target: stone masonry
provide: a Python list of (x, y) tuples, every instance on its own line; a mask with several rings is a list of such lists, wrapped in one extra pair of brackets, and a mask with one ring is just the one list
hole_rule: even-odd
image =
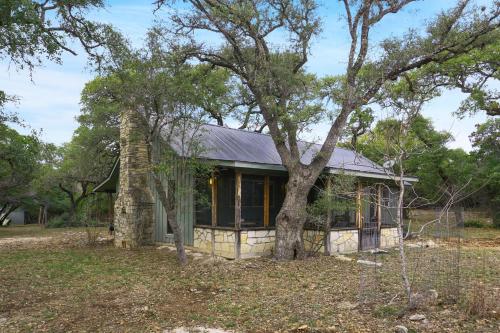
[[(237, 232), (232, 230), (225, 230), (206, 228), (198, 228), (194, 227), (194, 242), (193, 247), (202, 252), (232, 259), (237, 258), (238, 250), (238, 245), (236, 241)], [(239, 258), (247, 258), (268, 256), (273, 254), (275, 242), (275, 230), (240, 230), (239, 254)], [(347, 229), (345, 230), (331, 230), (329, 239), (332, 254), (357, 252), (359, 242), (358, 229)], [(323, 243), (324, 231), (304, 230), (304, 243), (305, 249), (309, 251)], [(397, 245), (397, 228), (382, 228), (380, 240), (381, 241), (380, 248), (389, 248)], [(316, 249), (323, 254), (323, 244)]]
[(148, 184), (149, 170), (148, 146), (142, 134), (140, 119), (138, 114), (133, 111), (127, 110), (121, 113), (120, 132), (120, 170), (118, 195), (115, 204), (115, 215), (114, 219), (115, 233), (114, 245), (118, 247), (131, 248), (153, 243), (153, 202), (151, 193)]
[(247, 258), (265, 256), (270, 255), (273, 253), (275, 242), (275, 230), (250, 230), (246, 231), (241, 231), (240, 242), (241, 242), (240, 253), (240, 258)]
[(399, 241), (398, 236), (397, 228), (383, 228), (381, 229), (380, 242), (380, 247), (383, 248), (388, 248), (395, 247), (397, 246)]
[(336, 230), (330, 232), (330, 244), (332, 253), (349, 253), (358, 251), (358, 242), (359, 244), (358, 235), (358, 230)]

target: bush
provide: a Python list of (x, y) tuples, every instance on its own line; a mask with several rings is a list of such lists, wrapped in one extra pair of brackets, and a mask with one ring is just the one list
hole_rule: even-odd
[(55, 216), (49, 219), (47, 223), (47, 227), (50, 228), (58, 228), (67, 227), (68, 225), (69, 220), (69, 216), (67, 213), (63, 213), (63, 214)]
[(497, 295), (486, 288), (485, 284), (481, 282), (475, 282), (470, 288), (469, 292), (465, 294), (465, 309), (467, 314), (471, 317), (487, 318), (498, 319), (500, 315), (496, 311), (500, 305), (500, 302)]
[(493, 215), (493, 225), (495, 228), (499, 228), (500, 230), (500, 210), (496, 211), (495, 211)]
[(100, 235), (100, 231), (98, 228), (99, 223), (94, 220), (90, 220), (85, 223), (85, 228), (87, 239), (87, 244), (91, 246), (95, 246)]
[(469, 228), (483, 228), (487, 226), (482, 222), (483, 221), (478, 220), (468, 220), (464, 222), (464, 227)]

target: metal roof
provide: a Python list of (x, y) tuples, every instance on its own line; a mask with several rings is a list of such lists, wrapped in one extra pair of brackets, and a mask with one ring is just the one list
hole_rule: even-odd
[[(239, 168), (286, 171), (272, 139), (271, 135), (208, 124), (198, 128), (194, 134), (184, 136), (190, 138), (196, 137), (195, 142), (201, 145), (200, 153), (196, 154), (199, 158), (217, 161), (216, 165), (221, 165)], [(348, 149), (336, 147), (325, 169), (330, 173), (342, 173), (356, 176), (383, 179), (391, 179), (395, 180), (399, 178), (381, 166), (358, 153)], [(118, 158), (107, 179), (97, 186), (94, 191), (99, 192), (114, 191), (118, 179), (119, 167)], [(300, 141), (299, 145), (301, 152), (301, 162), (308, 165), (320, 149), (322, 145)], [(181, 142), (189, 142), (189, 139), (180, 139), (181, 135), (177, 136), (173, 135), (170, 146), (181, 156), (189, 156), (188, 148), (192, 145), (179, 143)], [(403, 178), (407, 182), (419, 181), (414, 177), (408, 176)]]
[[(207, 159), (221, 161), (242, 162), (246, 165), (251, 164), (259, 164), (261, 169), (271, 168), (282, 165), (281, 159), (270, 135), (260, 133), (214, 125), (204, 125), (197, 131), (196, 139), (203, 146), (198, 156)], [(329, 171), (339, 170), (356, 172), (384, 176), (390, 176), (391, 174), (381, 166), (358, 153), (348, 149), (336, 147), (326, 167)], [(302, 141), (298, 143), (301, 151), (301, 162), (308, 165), (317, 152), (321, 149), (321, 145)], [(188, 155), (181, 147), (182, 145), (178, 143), (171, 146), (179, 155), (184, 156)]]

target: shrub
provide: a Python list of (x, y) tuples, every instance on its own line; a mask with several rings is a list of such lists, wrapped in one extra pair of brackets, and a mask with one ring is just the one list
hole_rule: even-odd
[(495, 228), (499, 228), (500, 230), (500, 210), (496, 210), (495, 212), (494, 210), (493, 219), (493, 225)]
[(385, 318), (397, 316), (401, 311), (397, 306), (393, 305), (381, 305), (383, 306), (378, 306), (374, 311), (375, 318), (376, 317), (381, 318)]
[(471, 317), (487, 318), (489, 317), (498, 319), (499, 315), (496, 311), (500, 305), (500, 301), (495, 293), (487, 289), (484, 283), (476, 282), (471, 286), (471, 290), (465, 295), (465, 309), (467, 314)]
[(57, 228), (66, 227), (68, 226), (69, 216), (67, 213), (63, 213), (63, 214), (52, 217), (48, 220), (47, 225), (48, 228)]
[(100, 230), (98, 229), (99, 223), (98, 221), (88, 219), (90, 220), (86, 220), (84, 224), (87, 238), (87, 244), (91, 246), (95, 246), (100, 235)]
[(469, 228), (481, 228), (486, 227), (484, 223), (482, 221), (478, 220), (468, 220), (464, 222), (464, 227)]

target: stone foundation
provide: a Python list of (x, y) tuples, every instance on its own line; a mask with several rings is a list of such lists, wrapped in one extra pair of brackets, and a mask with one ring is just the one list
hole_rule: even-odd
[(324, 238), (325, 232), (320, 230), (304, 230), (303, 238), (304, 240), (304, 247), (305, 251), (310, 252), (320, 253), (324, 253)]
[(198, 228), (194, 228), (194, 230), (193, 247), (200, 251), (200, 252), (212, 254), (212, 229)]
[(246, 230), (240, 232), (240, 258), (247, 258), (265, 256), (272, 255), (274, 251), (275, 239), (275, 230)]
[[(203, 227), (194, 227), (194, 240), (193, 247), (202, 252), (231, 259), (240, 258), (247, 258), (269, 256), (274, 253), (275, 239), (275, 230), (270, 229), (266, 230), (240, 230), (238, 242), (238, 231)], [(358, 230), (334, 230), (330, 232), (329, 240), (331, 249), (331, 253), (350, 253), (358, 251)], [(304, 230), (304, 246), (306, 251), (317, 251), (317, 253), (324, 253), (324, 232), (316, 230)], [(384, 230), (393, 230), (391, 229), (381, 229)], [(387, 240), (392, 239), (388, 236)]]
[(398, 246), (398, 235), (397, 228), (383, 228), (381, 229), (380, 240), (380, 248), (389, 248)]
[(237, 258), (236, 240), (237, 234), (234, 230), (227, 230), (204, 228), (196, 228), (195, 226), (194, 231), (193, 247), (202, 252), (231, 259)]
[(359, 238), (358, 234), (358, 230), (355, 229), (351, 230), (334, 230), (330, 231), (330, 247), (331, 253), (350, 253), (358, 251)]

